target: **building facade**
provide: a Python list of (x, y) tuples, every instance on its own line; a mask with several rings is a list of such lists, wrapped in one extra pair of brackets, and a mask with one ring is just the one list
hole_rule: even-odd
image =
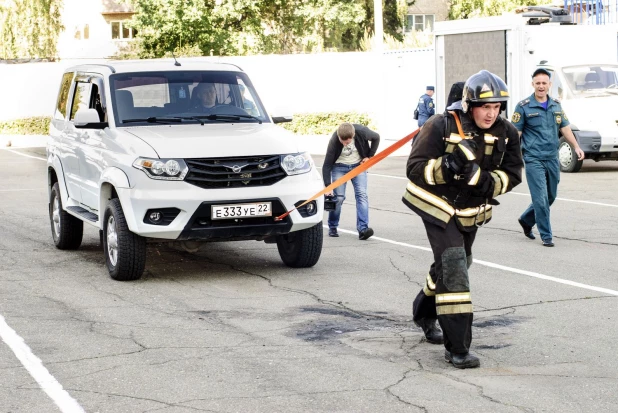
[(58, 41), (58, 56), (62, 59), (93, 58), (107, 58), (117, 54), (132, 41), (136, 33), (128, 24), (134, 12), (128, 4), (120, 4), (113, 0), (65, 0), (62, 15), (62, 22), (65, 29), (60, 34)]
[(405, 24), (405, 31), (409, 32), (414, 30), (419, 31), (433, 31), (434, 23), (437, 21), (443, 21), (448, 19), (449, 3), (447, 0), (416, 0), (414, 3), (408, 6)]

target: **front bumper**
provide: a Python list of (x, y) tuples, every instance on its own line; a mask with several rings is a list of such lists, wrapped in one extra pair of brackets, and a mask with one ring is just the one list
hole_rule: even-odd
[[(161, 181), (150, 179), (142, 171), (137, 171), (132, 178), (132, 188), (125, 189), (116, 188), (129, 229), (134, 233), (145, 237), (175, 240), (227, 240), (264, 239), (274, 235), (284, 234), (309, 228), (321, 222), (323, 214), (323, 196), (316, 200), (316, 214), (303, 217), (298, 210), (292, 211), (286, 218), (279, 222), (275, 222), (275, 217), (293, 209), (299, 202), (308, 199), (323, 188), (323, 181), (315, 169), (306, 174), (290, 176), (270, 186), (238, 188), (202, 189), (182, 181)], [(251, 218), (235, 218), (223, 220), (210, 220), (211, 205), (252, 203), (262, 201), (271, 201), (273, 212), (271, 217)], [(179, 212), (168, 225), (157, 225), (146, 222), (145, 217), (148, 211), (166, 208), (177, 208)]]

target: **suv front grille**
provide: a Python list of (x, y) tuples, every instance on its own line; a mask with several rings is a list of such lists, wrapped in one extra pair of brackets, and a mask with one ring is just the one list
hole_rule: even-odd
[(280, 155), (271, 156), (267, 155), (265, 156), (260, 156), (225, 158), (205, 158), (185, 159), (189, 171), (184, 180), (189, 183), (202, 188), (224, 188), (245, 187), (266, 186), (271, 185), (283, 179), (286, 175), (280, 165)]

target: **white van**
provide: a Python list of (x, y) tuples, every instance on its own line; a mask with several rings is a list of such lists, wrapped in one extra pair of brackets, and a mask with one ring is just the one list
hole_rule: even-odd
[[(618, 114), (615, 110), (618, 106), (618, 63), (601, 64), (603, 63), (567, 65), (542, 61), (539, 66), (552, 72), (550, 96), (559, 99), (570, 123), (575, 136), (587, 159), (598, 161), (605, 160), (618, 160)], [(576, 172), (580, 170), (583, 162), (578, 160), (573, 148), (562, 136), (560, 142), (559, 157), (561, 170), (565, 172)]]

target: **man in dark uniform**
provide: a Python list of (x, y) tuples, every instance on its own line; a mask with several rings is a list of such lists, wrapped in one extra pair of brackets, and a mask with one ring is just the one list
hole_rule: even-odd
[[(444, 343), (446, 360), (458, 368), (478, 367), (481, 361), (469, 352), (473, 314), (469, 285), (468, 270), (472, 262), (472, 247), (477, 229), (491, 219), (493, 206), (498, 204), (496, 197), (509, 191), (521, 182), (522, 162), (519, 135), (511, 123), (499, 116), (509, 97), (506, 85), (498, 76), (484, 70), (468, 78), (464, 86), (461, 105), (452, 105), (453, 110), (433, 117), (421, 130), (412, 149), (407, 165), (407, 175), (409, 181), (402, 201), (422, 218), (434, 256), (424, 287), (416, 297), (413, 307), (413, 321), (424, 330), (427, 341), (436, 344)], [(437, 319), (444, 333), (436, 324)]]
[(533, 94), (517, 104), (512, 116), (512, 121), (522, 137), (522, 145), (526, 176), (531, 196), (532, 202), (522, 214), (518, 221), (522, 228), (525, 236), (531, 239), (536, 239), (531, 229), (536, 225), (541, 236), (543, 246), (550, 247), (554, 246), (550, 220), (550, 208), (557, 196), (557, 189), (560, 178), (560, 168), (558, 156), (560, 133), (571, 144), (577, 154), (578, 160), (582, 160), (585, 156), (571, 130), (569, 121), (558, 100), (550, 97), (548, 93), (551, 87), (550, 72), (542, 68), (537, 68), (533, 73), (532, 78)]
[(432, 97), (434, 93), (434, 86), (427, 86), (426, 93), (420, 97), (417, 107), (418, 113), (418, 127), (423, 126), (428, 119), (435, 114), (435, 106)]

